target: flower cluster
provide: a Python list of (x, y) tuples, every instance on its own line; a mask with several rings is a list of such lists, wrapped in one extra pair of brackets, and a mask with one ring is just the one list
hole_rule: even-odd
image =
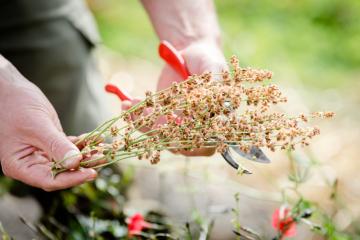
[[(85, 137), (86, 151), (103, 154), (103, 159), (107, 162), (96, 167), (101, 167), (126, 158), (137, 157), (141, 159), (149, 159), (153, 164), (160, 161), (160, 152), (164, 150), (186, 150), (190, 151), (197, 148), (215, 148), (220, 152), (225, 151), (229, 145), (236, 145), (243, 151), (247, 153), (252, 146), (265, 147), (273, 151), (277, 149), (294, 149), (297, 144), (307, 146), (311, 138), (320, 133), (319, 128), (304, 126), (312, 118), (326, 118), (334, 116), (332, 112), (316, 113), (308, 115), (290, 116), (275, 111), (271, 106), (288, 101), (277, 86), (270, 83), (272, 75), (271, 71), (239, 67), (237, 57), (231, 57), (231, 71), (224, 71), (220, 73), (206, 73), (191, 76), (185, 81), (178, 83), (173, 83), (171, 87), (155, 93), (146, 92), (146, 98), (118, 116), (106, 122)], [(100, 143), (92, 141), (102, 134), (112, 139), (111, 143)], [(121, 119), (125, 122), (122, 126), (118, 126)], [(88, 166), (89, 162), (85, 161), (81, 165)]]
[(291, 215), (291, 213), (289, 209), (283, 206), (280, 208), (276, 209), (272, 216), (272, 224), (273, 228), (277, 230), (279, 237), (280, 235), (279, 239), (283, 239), (283, 237), (292, 237), (296, 235), (296, 222)]
[(128, 218), (128, 233), (129, 237), (141, 234), (142, 230), (151, 226), (151, 224), (145, 221), (144, 217), (139, 213), (137, 213), (132, 216)]

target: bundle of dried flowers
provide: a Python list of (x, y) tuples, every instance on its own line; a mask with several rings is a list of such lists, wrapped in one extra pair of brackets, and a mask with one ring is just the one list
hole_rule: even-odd
[[(149, 159), (152, 165), (160, 161), (160, 152), (164, 150), (191, 150), (197, 148), (215, 148), (220, 152), (225, 151), (230, 143), (232, 145), (237, 144), (242, 151), (247, 152), (251, 146), (265, 147), (273, 151), (277, 149), (294, 149), (296, 145), (309, 145), (308, 140), (320, 133), (319, 128), (305, 126), (309, 119), (333, 117), (334, 113), (330, 112), (319, 112), (308, 115), (302, 114), (298, 116), (290, 117), (285, 114), (274, 111), (270, 106), (287, 101), (277, 86), (269, 83), (272, 76), (271, 71), (239, 67), (237, 57), (231, 57), (231, 71), (224, 71), (218, 74), (205, 73), (201, 75), (193, 75), (183, 82), (175, 83), (170, 87), (156, 93), (146, 92), (146, 98), (118, 116), (106, 122), (85, 136), (82, 140), (85, 144), (82, 154), (87, 154), (96, 152), (102, 154), (100, 158), (105, 162), (95, 167), (103, 167), (125, 159), (135, 157)], [(98, 139), (102, 134), (111, 139), (110, 143), (99, 143)], [(98, 159), (93, 159), (80, 163), (85, 167)], [(118, 126), (121, 119), (126, 122), (122, 126)], [(64, 171), (56, 165), (54, 171)], [(141, 128), (142, 133), (138, 133)]]

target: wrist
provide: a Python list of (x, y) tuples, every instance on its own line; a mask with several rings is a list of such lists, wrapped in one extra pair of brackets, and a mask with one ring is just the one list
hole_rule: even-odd
[(180, 40), (179, 39), (173, 42), (171, 40), (170, 42), (178, 51), (182, 51), (192, 46), (197, 45), (204, 45), (208, 46), (212, 48), (216, 48), (221, 49), (221, 42), (220, 37), (202, 37), (198, 38), (188, 38)]
[(192, 45), (201, 43), (202, 44), (210, 45), (218, 48), (221, 49), (221, 38), (219, 35), (209, 36), (200, 36), (188, 35), (184, 35), (186, 36), (181, 36), (171, 39), (162, 39), (160, 40), (165, 40), (170, 42), (176, 49), (180, 51)]

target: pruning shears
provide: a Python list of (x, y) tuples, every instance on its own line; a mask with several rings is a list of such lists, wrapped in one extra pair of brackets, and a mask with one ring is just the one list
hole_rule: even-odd
[[(174, 48), (169, 42), (165, 41), (161, 41), (158, 49), (159, 55), (165, 62), (171, 66), (174, 71), (181, 76), (183, 80), (186, 80), (190, 75), (184, 59), (181, 55), (179, 51)], [(270, 161), (262, 151), (260, 148), (253, 146), (248, 153), (246, 153), (240, 150), (236, 143), (232, 144), (228, 143), (231, 149), (244, 158), (248, 160), (263, 163), (269, 163)], [(121, 101), (128, 100), (132, 100), (131, 96), (127, 93), (116, 86), (112, 84), (106, 84), (105, 89), (107, 92), (112, 93), (118, 96)], [(229, 165), (236, 169), (239, 169), (239, 165), (234, 159), (229, 149), (227, 149), (222, 155)]]

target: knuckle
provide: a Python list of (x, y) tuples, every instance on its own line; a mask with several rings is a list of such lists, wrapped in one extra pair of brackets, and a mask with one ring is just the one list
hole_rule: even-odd
[(51, 154), (52, 157), (56, 159), (54, 160), (60, 160), (62, 159), (57, 159), (59, 154), (57, 154), (61, 148), (61, 147), (63, 143), (63, 139), (58, 137), (57, 137), (52, 136), (48, 138), (49, 150)]
[(59, 144), (59, 140), (55, 138), (53, 138), (49, 139), (49, 141), (50, 150), (53, 154), (57, 149)]

